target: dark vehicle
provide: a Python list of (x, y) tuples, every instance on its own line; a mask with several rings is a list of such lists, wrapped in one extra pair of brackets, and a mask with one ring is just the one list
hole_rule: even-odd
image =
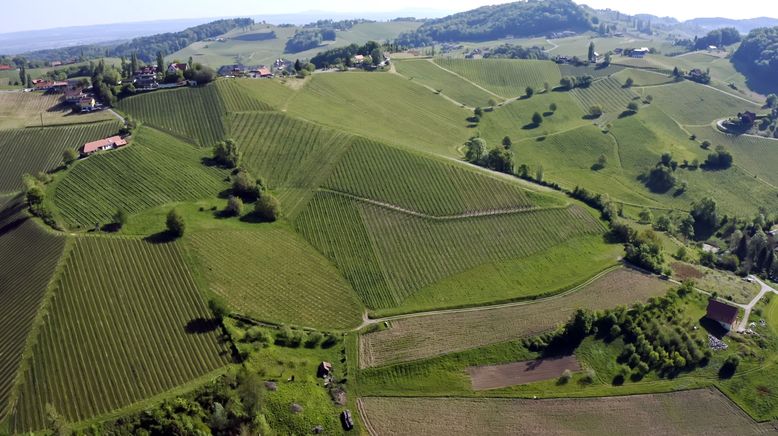
[(341, 415), (341, 419), (343, 427), (346, 431), (351, 431), (354, 427), (353, 420), (351, 414), (349, 410), (345, 410)]

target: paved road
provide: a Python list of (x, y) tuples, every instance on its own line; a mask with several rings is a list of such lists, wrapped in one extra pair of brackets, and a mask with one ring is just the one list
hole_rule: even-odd
[(741, 332), (745, 331), (748, 327), (749, 320), (750, 314), (753, 308), (766, 294), (770, 292), (778, 294), (778, 290), (771, 287), (762, 281), (758, 278), (754, 276), (748, 276), (756, 282), (761, 285), (761, 291), (749, 304), (744, 306), (745, 313), (743, 318), (737, 331)]

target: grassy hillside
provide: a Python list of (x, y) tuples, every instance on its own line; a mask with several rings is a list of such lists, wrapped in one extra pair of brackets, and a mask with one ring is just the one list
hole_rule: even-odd
[(0, 422), (5, 416), (19, 366), (22, 359), (22, 353), (35, 318), (65, 245), (65, 238), (48, 233), (34, 222), (23, 211), (22, 197), (9, 198), (0, 197), (0, 287), (0, 366)]
[(68, 256), (32, 351), (29, 369), (25, 372), (13, 421), (13, 431), (41, 430), (46, 424), (46, 404), (50, 404), (67, 420), (73, 422), (91, 418), (159, 394), (222, 367), (230, 361), (230, 352), (227, 346), (219, 341), (217, 327), (208, 321), (211, 316), (186, 265), (178, 244), (157, 245), (135, 240), (80, 237)]
[(435, 62), (442, 67), (459, 75), (503, 98), (519, 97), (525, 94), (525, 87), (530, 86), (536, 89), (541, 89), (546, 82), (552, 86), (557, 85), (561, 77), (558, 66), (554, 62), (546, 61), (497, 59), (466, 60), (456, 59), (436, 59)]
[(698, 125), (709, 124), (718, 119), (730, 117), (747, 110), (754, 111), (760, 111), (760, 106), (731, 96), (723, 92), (688, 81), (664, 86), (649, 87), (642, 90), (643, 95), (651, 94), (654, 98), (654, 104), (658, 105), (670, 116), (680, 123), (686, 125)]
[(401, 60), (394, 63), (397, 72), (410, 80), (438, 91), (460, 103), (471, 107), (488, 106), (491, 99), (502, 100), (497, 97), (448, 71), (441, 68), (431, 60), (415, 60)]
[(580, 108), (587, 113), (592, 106), (600, 106), (606, 114), (606, 119), (613, 119), (626, 110), (629, 103), (635, 99), (637, 95), (629, 89), (624, 88), (622, 83), (615, 79), (611, 78), (606, 78), (596, 81), (587, 88), (576, 88), (570, 92), (575, 98), (579, 104)]
[(109, 224), (117, 209), (121, 208), (132, 214), (167, 203), (215, 196), (228, 186), (224, 182), (226, 171), (204, 165), (202, 159), (208, 156), (208, 152), (195, 149), (164, 133), (148, 128), (137, 130), (130, 145), (124, 148), (96, 155), (80, 161), (48, 189), (62, 218), (69, 227), (91, 228), (96, 224)]
[(26, 173), (35, 174), (40, 171), (49, 171), (62, 164), (64, 149), (77, 149), (87, 142), (103, 138), (118, 133), (118, 123), (114, 122), (98, 123), (69, 126), (7, 130), (0, 130), (0, 193), (18, 191), (23, 188), (22, 176)]
[[(367, 306), (376, 309), (397, 306), (419, 289), (451, 275), (488, 263), (528, 256), (577, 236), (600, 233), (603, 227), (587, 212), (577, 207), (542, 210), (450, 220), (428, 219), (349, 199), (337, 194), (319, 192), (297, 220), (296, 226), (306, 239), (335, 263), (350, 282)], [(511, 291), (507, 288), (505, 298), (510, 298)], [(467, 300), (457, 304), (468, 304)]]
[(357, 326), (361, 320), (361, 304), (347, 282), (341, 277), (331, 263), (303, 240), (282, 226), (276, 225), (249, 231), (200, 232), (188, 239), (211, 291), (225, 298), (232, 308), (241, 313), (265, 321), (321, 328), (343, 329)]
[(391, 74), (361, 73), (330, 73), (315, 75), (306, 86), (293, 97), (288, 106), (288, 113), (313, 121), (381, 141), (450, 156), (457, 156), (456, 148), (468, 137), (466, 118), (472, 114), (429, 92), (420, 91), (418, 86), (399, 76)]
[(0, 129), (35, 127), (48, 126), (66, 124), (89, 123), (114, 119), (113, 115), (106, 111), (95, 112), (87, 114), (73, 114), (70, 106), (62, 103), (62, 94), (45, 94), (38, 92), (1, 92), (0, 97)]

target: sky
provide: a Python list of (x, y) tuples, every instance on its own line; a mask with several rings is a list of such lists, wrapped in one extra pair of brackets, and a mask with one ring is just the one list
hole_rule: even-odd
[[(281, 14), (311, 11), (354, 12), (386, 12), (412, 8), (419, 8), (446, 11), (463, 11), (487, 4), (506, 3), (498, 0), (393, 0), (389, 2), (366, 2), (362, 0), (297, 0), (293, 1), (243, 0), (216, 1), (212, 0), (134, 0), (130, 2), (112, 1), (97, 2), (88, 7), (62, 7), (62, 0), (36, 0), (34, 8), (24, 1), (3, 2), (2, 13), (4, 18), (0, 33), (85, 25), (184, 18), (197, 18), (222, 16), (251, 16), (267, 14)], [(748, 8), (732, 7), (733, 1), (706, 0), (574, 0), (594, 7), (616, 9), (628, 14), (647, 13), (663, 16), (673, 16), (682, 20), (697, 17), (720, 16), (730, 18), (751, 18), (757, 15), (778, 17), (778, 0), (747, 0)], [(56, 13), (38, 13), (34, 11), (56, 11)]]

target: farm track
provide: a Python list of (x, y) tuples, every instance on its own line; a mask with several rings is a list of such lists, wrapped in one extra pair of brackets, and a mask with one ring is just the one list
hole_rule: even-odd
[(466, 82), (487, 93), (491, 95), (499, 98), (505, 100), (509, 98), (500, 95), (490, 90), (485, 88), (478, 84), (463, 76), (459, 75), (459, 74), (444, 67), (430, 59), (431, 60), (427, 60), (432, 63), (436, 66), (444, 71), (457, 77)]

